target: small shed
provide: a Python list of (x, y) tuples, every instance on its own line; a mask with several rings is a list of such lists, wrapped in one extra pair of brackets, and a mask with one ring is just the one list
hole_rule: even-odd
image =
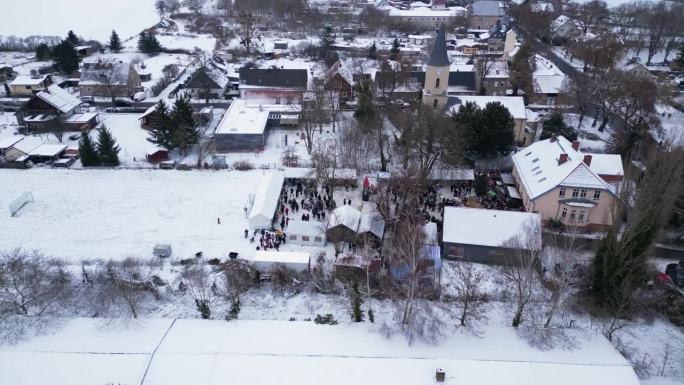
[(286, 230), (287, 238), (287, 242), (292, 244), (304, 246), (324, 246), (326, 242), (326, 228), (324, 223), (316, 221), (308, 221), (294, 220), (289, 222)]
[(272, 250), (266, 251), (260, 250), (255, 253), (253, 261), (255, 268), (261, 272), (268, 272), (277, 264), (281, 264), (294, 271), (301, 272), (309, 271), (310, 265), (310, 253), (303, 252), (276, 251)]
[(43, 144), (32, 150), (28, 155), (29, 159), (30, 160), (35, 163), (46, 163), (53, 162), (59, 159), (62, 154), (66, 151), (67, 147), (66, 145), (58, 144)]
[(326, 235), (329, 241), (337, 243), (338, 242), (351, 242), (355, 243), (357, 239), (357, 231), (358, 231), (361, 219), (361, 212), (349, 205), (344, 205), (337, 208), (331, 213), (326, 231)]
[(249, 215), (249, 226), (253, 229), (270, 229), (275, 215), (284, 182), (284, 177), (282, 173), (278, 172), (268, 172), (263, 177), (254, 195), (253, 203)]
[(153, 250), (153, 254), (158, 257), (163, 258), (167, 258), (171, 256), (172, 254), (172, 249), (170, 245), (166, 244), (158, 244), (154, 246)]
[(536, 252), (540, 251), (542, 247), (541, 226), (541, 216), (535, 213), (467, 208), (463, 207), (446, 207), (444, 213), (443, 240), (444, 254), (447, 259), (465, 260), (475, 262), (504, 265), (515, 262), (523, 253)]
[(169, 150), (162, 148), (154, 148), (147, 151), (146, 156), (147, 162), (157, 164), (169, 160)]
[(358, 236), (357, 241), (360, 244), (367, 244), (377, 248), (381, 246), (384, 237), (385, 223), (379, 213), (373, 209), (366, 209), (366, 205), (361, 213), (361, 218), (357, 232)]

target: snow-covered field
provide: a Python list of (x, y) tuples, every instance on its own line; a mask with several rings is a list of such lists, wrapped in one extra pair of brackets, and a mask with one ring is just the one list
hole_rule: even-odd
[[(41, 336), (15, 346), (0, 346), (0, 369), (8, 383), (43, 383), (79, 385), (114, 383), (159, 385), (200, 383), (205, 384), (301, 384), (324, 383), (333, 385), (378, 383), (409, 384), (432, 383), (436, 368), (444, 369), (449, 379), (460, 380), (454, 383), (490, 385), (503, 383), (533, 385), (554, 383), (560, 385), (639, 384), (627, 362), (603, 338), (586, 333), (570, 332), (572, 342), (568, 347), (543, 350), (532, 347), (511, 328), (490, 328), (485, 337), (471, 336), (452, 331), (440, 345), (417, 343), (410, 347), (402, 337), (384, 338), (372, 324), (316, 325), (312, 322), (262, 321), (240, 321), (236, 322), (189, 320), (158, 320), (136, 321), (129, 329), (92, 319), (67, 320), (56, 334)], [(88, 366), (78, 371), (79, 364)], [(514, 382), (502, 382), (503, 377)]]
[[(208, 256), (219, 257), (231, 251), (247, 253), (254, 249), (244, 237), (243, 231), (248, 227), (243, 211), (250, 192), (255, 191), (263, 172), (163, 171), (141, 170), (61, 170), (40, 168), (25, 171), (0, 170), (0, 205), (3, 211), (0, 217), (0, 250), (6, 250), (18, 247), (41, 250), (45, 254), (77, 261), (83, 258), (122, 258), (128, 256), (151, 257), (152, 248), (158, 242), (172, 245), (175, 257), (188, 257), (201, 250)], [(25, 207), (16, 218), (8, 216), (7, 205), (24, 191), (31, 191), (36, 202)], [(222, 225), (217, 225), (217, 218), (221, 218)]]
[(160, 20), (155, 8), (153, 0), (119, 0), (106, 2), (98, 1), (68, 0), (24, 0), (22, 1), (3, 1), (1, 6), (2, 24), (0, 35), (12, 35), (23, 37), (34, 35), (49, 35), (64, 36), (71, 29), (78, 35), (88, 39), (107, 40), (114, 28), (123, 39), (137, 34), (144, 29), (150, 27)]
[(589, 151), (604, 152), (611, 139), (613, 131), (609, 124), (602, 133), (598, 128), (600, 127), (601, 121), (597, 121), (596, 126), (591, 126), (594, 121), (594, 116), (585, 116), (580, 127), (579, 125), (579, 114), (564, 114), (564, 120), (567, 125), (578, 131), (578, 138), (580, 142), (580, 148), (584, 151)]
[(675, 144), (684, 145), (684, 113), (668, 105), (658, 104), (656, 106), (656, 110), (660, 117), (662, 127), (662, 131), (658, 133), (653, 133), (655, 138), (660, 141), (666, 141)]

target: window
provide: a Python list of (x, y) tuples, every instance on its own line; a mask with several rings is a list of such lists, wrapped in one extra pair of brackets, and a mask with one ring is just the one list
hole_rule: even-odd
[(433, 102), (433, 108), (437, 108), (438, 106), (438, 101), (436, 98)]
[(577, 198), (579, 195), (579, 190), (577, 189), (573, 189), (572, 193), (572, 197), (575, 198)]
[(594, 190), (593, 200), (599, 200), (601, 195), (601, 191), (600, 190), (596, 190), (595, 192)]
[(297, 236), (295, 235), (290, 235), (289, 238), (291, 240), (295, 240), (295, 241), (297, 240)]
[(579, 212), (578, 221), (580, 222), (584, 222), (585, 216), (585, 212), (586, 211), (582, 210)]
[(561, 212), (561, 219), (565, 219), (567, 215), (567, 208), (563, 208)]
[(438, 77), (435, 82), (435, 88), (439, 88), (440, 86), (440, 80)]
[(27, 91), (28, 90), (31, 90), (33, 88), (30, 86), (26, 86)]
[(310, 237), (308, 236), (302, 236), (302, 241), (308, 242), (310, 239)]
[(314, 238), (315, 242), (322, 242), (322, 238), (323, 237), (317, 236)]
[(565, 197), (566, 193), (566, 189), (567, 188), (561, 187), (559, 191), (559, 197)]
[(580, 198), (586, 198), (587, 194), (587, 190), (586, 189), (582, 189), (580, 192)]
[(572, 222), (574, 222), (576, 218), (576, 209), (575, 211), (574, 209), (570, 211), (570, 215), (569, 220)]

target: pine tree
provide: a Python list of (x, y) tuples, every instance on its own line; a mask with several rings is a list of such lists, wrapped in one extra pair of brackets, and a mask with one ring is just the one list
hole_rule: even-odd
[(38, 61), (45, 61), (50, 59), (50, 53), (51, 55), (50, 49), (48, 45), (44, 43), (40, 44), (36, 47), (36, 57)]
[(162, 48), (154, 33), (144, 31), (140, 33), (139, 38), (137, 45), (138, 51), (149, 54), (155, 54), (161, 52)]
[(111, 51), (114, 52), (120, 52), (123, 48), (122, 44), (118, 35), (114, 29), (111, 34), (110, 39), (109, 46)]
[(350, 294), (351, 298), (352, 316), (352, 320), (355, 322), (363, 322), (364, 314), (361, 308), (363, 301), (361, 294), (358, 287), (358, 282), (354, 281), (352, 284), (352, 290)]
[(174, 131), (173, 137), (174, 141), (174, 147), (178, 147), (184, 154), (187, 154), (188, 150), (199, 141), (199, 135), (196, 129), (197, 127), (197, 123), (194, 117), (194, 112), (187, 98), (182, 97), (177, 99), (174, 105), (174, 109), (170, 116), (173, 123)]
[(91, 167), (100, 165), (100, 161), (99, 156), (95, 147), (93, 143), (90, 138), (89, 133), (86, 132), (82, 134), (81, 139), (79, 143), (79, 153), (81, 160), (81, 162), (84, 167)]
[(65, 40), (56, 46), (53, 50), (52, 54), (57, 70), (65, 74), (69, 75), (78, 70), (80, 58), (74, 47), (68, 40)]
[(75, 47), (79, 45), (80, 40), (75, 33), (71, 30), (70, 30), (67, 35), (66, 41), (67, 41), (70, 43)]
[(400, 44), (398, 38), (395, 38), (392, 44), (392, 48), (390, 50), (391, 53), (396, 55), (397, 54), (400, 52)]
[(98, 131), (98, 139), (97, 150), (99, 157), (100, 163), (102, 166), (115, 167), (120, 165), (118, 154), (120, 149), (110, 131), (103, 125)]
[(320, 39), (321, 44), (321, 48), (323, 52), (323, 54), (331, 49), (335, 41), (336, 36), (335, 36), (333, 27), (330, 25), (326, 25), (321, 32)]
[(471, 154), (480, 157), (490, 157), (503, 154), (507, 154), (512, 149), (514, 137), (514, 121), (508, 109), (499, 102), (488, 103), (484, 109), (480, 109), (475, 103), (469, 102), (464, 105), (460, 106), (454, 117), (456, 124), (464, 133), (465, 141), (468, 144), (466, 150)]
[(150, 127), (148, 130), (149, 134), (148, 141), (161, 147), (171, 150), (175, 149), (173, 142), (173, 123), (169, 112), (169, 108), (163, 100), (160, 100), (156, 106), (153, 114), (151, 117), (151, 122)]
[(377, 55), (377, 48), (375, 42), (373, 42), (373, 45), (369, 48), (368, 55), (367, 54), (368, 59), (376, 59)]
[(558, 112), (553, 112), (543, 123), (543, 130), (540, 139), (545, 139), (549, 138), (553, 134), (564, 137), (570, 141), (575, 141), (577, 138), (577, 133), (572, 127), (568, 127), (565, 123), (563, 119), (563, 115)]

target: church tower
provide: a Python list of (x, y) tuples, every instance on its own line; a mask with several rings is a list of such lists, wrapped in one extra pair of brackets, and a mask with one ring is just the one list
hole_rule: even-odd
[(447, 91), (448, 87), (450, 64), (447, 54), (444, 28), (443, 26), (438, 30), (430, 56), (426, 72), (422, 98), (423, 104), (431, 106), (437, 109), (441, 109), (445, 107), (447, 103), (448, 95)]

